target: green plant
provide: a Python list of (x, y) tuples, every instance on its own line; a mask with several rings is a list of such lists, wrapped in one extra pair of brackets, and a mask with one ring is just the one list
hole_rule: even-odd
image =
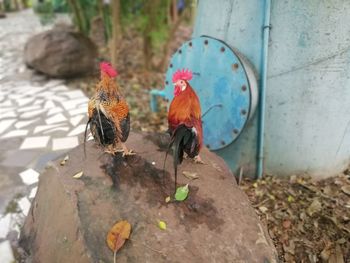
[(33, 7), (34, 10), (38, 15), (40, 19), (40, 22), (45, 25), (52, 22), (55, 16), (53, 10), (53, 6), (51, 1), (44, 1), (42, 2), (37, 2)]

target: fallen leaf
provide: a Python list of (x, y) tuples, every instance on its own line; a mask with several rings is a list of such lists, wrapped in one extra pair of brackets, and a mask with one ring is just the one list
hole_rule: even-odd
[(340, 246), (337, 243), (335, 250), (333, 254), (331, 254), (331, 255), (328, 262), (331, 263), (344, 263), (344, 257)]
[(266, 213), (268, 210), (268, 208), (264, 206), (260, 206), (259, 209), (262, 213)]
[(342, 186), (341, 189), (345, 194), (350, 195), (350, 185), (344, 185), (346, 186)]
[(167, 226), (165, 222), (163, 221), (159, 221), (158, 225), (161, 230), (166, 230)]
[(346, 239), (342, 237), (343, 238), (341, 238), (336, 241), (338, 244), (342, 244), (346, 243)]
[(321, 211), (322, 207), (322, 206), (318, 199), (314, 199), (310, 206), (308, 207), (306, 211), (309, 216), (311, 216), (316, 213), (320, 211)]
[(73, 178), (78, 179), (81, 177), (82, 177), (83, 173), (83, 171), (76, 173), (73, 177)]
[(275, 196), (270, 194), (268, 194), (269, 198), (272, 200), (276, 200)]
[(197, 174), (198, 173), (193, 172), (183, 171), (183, 172), (182, 174), (187, 178), (191, 180), (194, 180), (199, 178)]
[(295, 175), (291, 175), (290, 178), (290, 182), (292, 183), (296, 183), (297, 179), (297, 176)]
[(320, 254), (321, 259), (325, 261), (326, 262), (328, 262), (328, 260), (331, 254), (331, 252), (330, 248), (324, 248)]
[(290, 203), (295, 201), (294, 197), (290, 195), (289, 195), (287, 199), (288, 202)]
[(289, 229), (291, 225), (291, 221), (289, 220), (284, 220), (282, 224), (284, 225), (282, 226), (286, 229)]
[(301, 212), (299, 216), (300, 219), (304, 221), (307, 220), (307, 215), (303, 212)]
[(262, 190), (255, 189), (255, 194), (260, 197), (264, 196), (265, 192), (266, 191)]
[(106, 241), (108, 246), (112, 251), (116, 253), (124, 244), (126, 240), (130, 237), (131, 227), (130, 223), (128, 221), (124, 220), (116, 223), (110, 230), (107, 235)]
[(165, 198), (165, 202), (168, 203), (169, 203), (171, 199), (169, 195), (168, 197)]
[(61, 166), (64, 166), (67, 161), (69, 160), (69, 156), (67, 154), (62, 161), (60, 163)]
[(293, 255), (295, 254), (295, 244), (293, 240), (290, 240), (288, 245), (283, 245), (284, 250), (290, 254)]
[(186, 185), (182, 187), (178, 187), (175, 194), (175, 199), (178, 201), (183, 201), (187, 198), (189, 191), (188, 184), (186, 184)]
[(255, 181), (255, 183), (253, 183), (253, 187), (256, 188), (258, 187), (258, 185)]
[(326, 185), (323, 190), (324, 194), (325, 194), (329, 196), (333, 196), (334, 195), (332, 189), (332, 187), (328, 185)]

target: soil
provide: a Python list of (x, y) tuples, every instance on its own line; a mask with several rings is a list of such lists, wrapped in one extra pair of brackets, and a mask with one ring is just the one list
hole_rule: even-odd
[(288, 177), (266, 176), (261, 180), (255, 181), (248, 178), (244, 179), (240, 185), (241, 189), (245, 191), (260, 218), (268, 228), (269, 233), (274, 242), (279, 255), (279, 259), (283, 262), (335, 262), (339, 263), (344, 262), (350, 262), (350, 173), (348, 169), (342, 174), (332, 178), (316, 181), (307, 176), (297, 176), (293, 175)]

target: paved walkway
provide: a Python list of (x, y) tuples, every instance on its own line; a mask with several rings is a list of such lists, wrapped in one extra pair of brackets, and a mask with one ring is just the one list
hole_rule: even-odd
[(35, 195), (37, 188), (38, 177), (49, 161), (54, 159), (82, 142), (82, 134), (86, 124), (87, 98), (80, 90), (71, 90), (65, 85), (64, 80), (48, 79), (44, 76), (36, 74), (25, 67), (22, 58), (22, 54), (25, 43), (30, 36), (45, 29), (40, 24), (38, 18), (30, 10), (9, 14), (6, 19), (0, 19), (0, 153), (0, 263), (12, 262), (13, 256), (10, 245), (15, 246), (18, 239), (20, 227), (30, 208), (30, 203)]

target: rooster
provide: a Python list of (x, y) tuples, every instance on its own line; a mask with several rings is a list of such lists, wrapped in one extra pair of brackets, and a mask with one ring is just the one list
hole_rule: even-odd
[[(134, 154), (131, 150), (130, 152), (124, 143), (128, 139), (130, 128), (130, 121), (129, 108), (127, 103), (120, 93), (119, 88), (115, 81), (117, 74), (116, 70), (107, 62), (100, 63), (101, 78), (100, 82), (96, 85), (96, 90), (94, 96), (89, 100), (88, 107), (88, 122), (85, 131), (85, 139), (89, 123), (91, 132), (96, 142), (97, 142), (104, 148), (106, 152), (114, 154), (117, 152), (123, 152), (123, 157), (126, 155), (130, 155)], [(119, 142), (123, 149), (118, 151), (117, 146)]]
[(170, 105), (168, 116), (168, 120), (169, 130), (171, 137), (170, 143), (168, 149), (169, 151), (174, 145), (174, 152), (173, 157), (175, 176), (175, 192), (177, 187), (177, 165), (181, 164), (185, 153), (191, 158), (194, 158), (195, 162), (199, 163), (203, 163), (199, 155), (199, 153), (203, 143), (203, 137), (201, 115), (201, 109), (199, 99), (195, 92), (190, 85), (188, 81), (192, 79), (192, 72), (184, 69), (175, 72), (172, 78), (172, 82), (174, 83), (174, 97)]

